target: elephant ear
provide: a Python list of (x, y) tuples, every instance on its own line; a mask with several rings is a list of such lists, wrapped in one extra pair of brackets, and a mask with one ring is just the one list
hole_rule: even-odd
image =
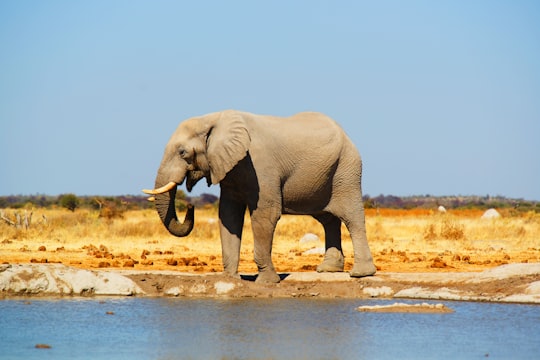
[(249, 146), (251, 140), (244, 120), (238, 112), (227, 111), (222, 113), (212, 129), (211, 129), (207, 139), (207, 154), (209, 163), (211, 179), (212, 184), (218, 184), (235, 165), (246, 156)]

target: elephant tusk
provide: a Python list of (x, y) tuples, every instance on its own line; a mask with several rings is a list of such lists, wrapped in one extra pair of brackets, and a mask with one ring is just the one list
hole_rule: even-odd
[(169, 191), (178, 185), (174, 182), (169, 182), (169, 183), (159, 188), (150, 190), (146, 189), (143, 189), (142, 191), (147, 194), (151, 195), (155, 195), (164, 193)]
[(148, 200), (146, 201), (153, 202), (155, 201), (155, 198), (156, 197), (152, 196), (146, 199)]

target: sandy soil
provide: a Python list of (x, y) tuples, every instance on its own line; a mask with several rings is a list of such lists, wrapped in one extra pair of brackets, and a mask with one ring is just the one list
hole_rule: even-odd
[(395, 303), (390, 305), (374, 306), (361, 306), (357, 308), (358, 311), (363, 312), (395, 313), (397, 312), (402, 313), (451, 313), (454, 311), (443, 304), (429, 304), (425, 303), (413, 304)]
[[(178, 245), (172, 250), (165, 250), (167, 246), (156, 249), (153, 245), (146, 246), (142, 240), (139, 244), (134, 244), (131, 252), (114, 251), (106, 245), (87, 244), (77, 249), (70, 249), (66, 246), (44, 245), (42, 241), (30, 245), (0, 249), (2, 263), (59, 263), (83, 269), (106, 269), (168, 270), (201, 274), (221, 272), (222, 268), (219, 245), (209, 254), (207, 250), (202, 253), (186, 246)], [(430, 251), (423, 252), (417, 251), (395, 250), (391, 247), (377, 251), (372, 251), (377, 270), (384, 272), (479, 272), (505, 264), (537, 262), (540, 254), (539, 249), (502, 250), (493, 248), (465, 251), (454, 251), (445, 248), (438, 252)], [(278, 272), (309, 272), (314, 271), (323, 258), (322, 254), (305, 255), (302, 249), (274, 250), (273, 261)], [(242, 250), (240, 272), (253, 273), (257, 271), (250, 252), (250, 248)], [(346, 258), (345, 271), (349, 271), (353, 266), (352, 251), (348, 252), (344, 249)], [(119, 248), (120, 244), (108, 246)]]
[[(16, 230), (0, 222), (0, 263), (59, 263), (84, 269), (106, 269), (169, 270), (202, 274), (222, 271), (221, 247), (216, 213), (201, 211), (197, 213), (197, 225), (190, 236), (179, 239), (168, 234), (152, 211), (135, 211), (113, 221), (108, 222), (91, 213), (79, 212), (71, 213), (49, 211), (40, 215), (49, 218), (47, 225), (36, 219), (30, 231)], [(477, 272), (506, 264), (540, 262), (540, 217), (510, 217), (492, 221), (482, 221), (479, 214), (469, 213), (465, 215), (414, 215), (412, 210), (394, 214), (367, 214), (367, 229), (370, 248), (378, 271), (391, 272)], [(316, 251), (324, 247), (322, 226), (309, 217), (285, 216), (279, 222), (275, 232), (272, 258), (278, 272), (313, 272), (324, 256)], [(250, 218), (246, 217), (239, 272), (252, 273), (257, 271), (253, 258), (253, 240), (250, 227)], [(346, 272), (352, 268), (353, 252), (348, 233), (343, 226), (343, 248)], [(301, 242), (307, 232), (318, 236), (319, 241)], [(34, 218), (39, 218), (37, 211)]]

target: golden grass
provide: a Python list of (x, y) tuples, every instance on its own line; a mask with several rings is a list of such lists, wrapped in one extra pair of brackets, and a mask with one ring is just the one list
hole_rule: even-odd
[[(217, 210), (211, 209), (196, 209), (196, 224), (191, 234), (185, 238), (176, 238), (167, 233), (153, 210), (127, 211), (122, 218), (108, 220), (99, 217), (97, 212), (83, 209), (72, 212), (62, 209), (35, 209), (30, 229), (18, 229), (5, 223), (0, 223), (0, 261), (5, 263), (56, 262), (84, 268), (108, 267), (210, 272), (222, 270)], [(512, 216), (508, 214), (498, 219), (486, 220), (480, 218), (482, 210), (452, 211), (444, 214), (424, 209), (406, 210), (368, 209), (366, 223), (369, 242), (377, 267), (383, 271), (477, 271), (507, 263), (540, 261), (540, 215), (532, 213)], [(318, 243), (301, 244), (299, 240), (305, 233), (313, 233), (324, 239), (323, 227), (310, 216), (283, 216), (277, 226), (274, 238), (273, 259), (278, 271), (312, 271), (322, 259), (322, 255), (303, 255), (304, 251), (325, 245), (322, 240)], [(240, 266), (240, 272), (256, 272), (256, 267), (253, 261), (253, 240), (249, 216), (246, 216)], [(352, 246), (347, 230), (343, 227), (343, 248), (346, 259), (346, 270), (352, 266)], [(4, 210), (5, 215), (14, 217), (14, 210)]]

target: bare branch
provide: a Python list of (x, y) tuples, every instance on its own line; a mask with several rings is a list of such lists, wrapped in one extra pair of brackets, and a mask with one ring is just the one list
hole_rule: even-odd
[(4, 212), (1, 212), (0, 214), (0, 218), (6, 222), (8, 224), (12, 226), (16, 226), (15, 222), (11, 221), (10, 219), (5, 216)]

